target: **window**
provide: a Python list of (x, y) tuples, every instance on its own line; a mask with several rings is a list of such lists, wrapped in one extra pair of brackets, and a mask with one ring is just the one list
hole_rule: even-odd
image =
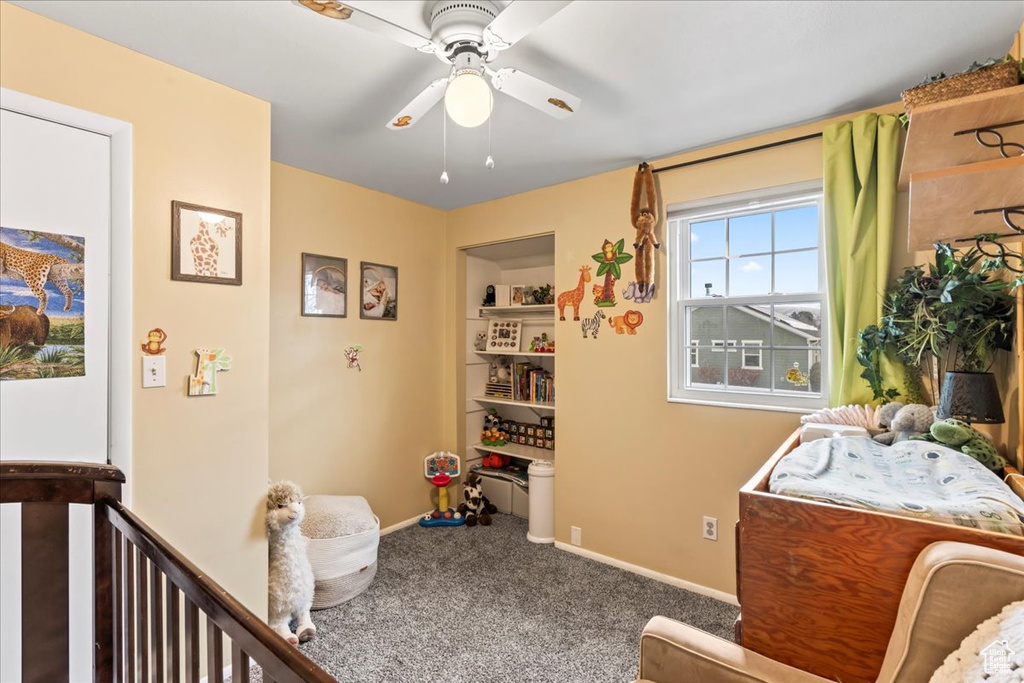
[(760, 347), (763, 345), (763, 340), (759, 339), (753, 340), (746, 339), (742, 341), (743, 348), (742, 367), (746, 369), (763, 369), (762, 364), (762, 352)]
[(822, 194), (819, 182), (734, 196), (669, 209), (671, 326), (670, 345), (670, 400), (748, 406), (787, 410), (811, 410), (825, 405), (826, 319), (826, 293), (821, 224)]

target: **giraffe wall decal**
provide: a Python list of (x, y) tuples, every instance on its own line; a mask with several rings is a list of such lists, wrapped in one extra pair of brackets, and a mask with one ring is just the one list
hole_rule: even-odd
[(557, 305), (559, 312), (559, 320), (564, 322), (565, 318), (564, 310), (567, 305), (573, 306), (573, 321), (580, 321), (579, 311), (579, 307), (584, 295), (584, 288), (585, 284), (591, 281), (590, 266), (583, 265), (579, 270), (580, 276), (578, 284), (574, 289), (560, 293), (557, 299)]

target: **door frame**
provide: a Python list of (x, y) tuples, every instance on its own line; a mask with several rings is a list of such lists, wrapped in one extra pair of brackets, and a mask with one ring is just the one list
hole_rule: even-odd
[(133, 242), (132, 238), (133, 144), (133, 131), (130, 123), (5, 88), (0, 88), (0, 108), (21, 114), (107, 136), (110, 140), (111, 179), (110, 224), (110, 303), (108, 406), (108, 461), (126, 475), (127, 484), (123, 489), (123, 499), (126, 505), (131, 505), (132, 479), (132, 377), (133, 373), (132, 330)]

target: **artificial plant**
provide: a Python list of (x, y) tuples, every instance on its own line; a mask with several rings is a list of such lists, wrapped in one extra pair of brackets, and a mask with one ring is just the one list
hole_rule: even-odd
[(900, 395), (900, 390), (887, 384), (882, 362), (886, 358), (902, 367), (904, 395), (912, 402), (923, 402), (925, 377), (932, 397), (937, 396), (939, 371), (988, 372), (998, 351), (1011, 349), (1013, 335), (1014, 289), (1022, 284), (1021, 279), (1009, 280), (1002, 278), (1006, 261), (986, 254), (974, 247), (960, 253), (946, 243), (936, 243), (934, 264), (907, 267), (886, 296), (883, 316), (879, 325), (870, 325), (859, 332), (858, 362), (865, 368), (860, 376), (867, 381), (876, 400), (889, 401)]

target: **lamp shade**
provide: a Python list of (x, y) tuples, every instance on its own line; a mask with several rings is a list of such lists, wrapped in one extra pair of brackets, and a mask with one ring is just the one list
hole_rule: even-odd
[(493, 98), (490, 86), (477, 70), (467, 69), (458, 73), (454, 79), (448, 84), (445, 95), (445, 108), (448, 114), (455, 123), (461, 126), (470, 128), (479, 126), (489, 118), (493, 104)]
[(1001, 400), (994, 375), (990, 373), (946, 372), (938, 406), (937, 417), (941, 419), (954, 418), (970, 423), (997, 424), (1005, 421)]

